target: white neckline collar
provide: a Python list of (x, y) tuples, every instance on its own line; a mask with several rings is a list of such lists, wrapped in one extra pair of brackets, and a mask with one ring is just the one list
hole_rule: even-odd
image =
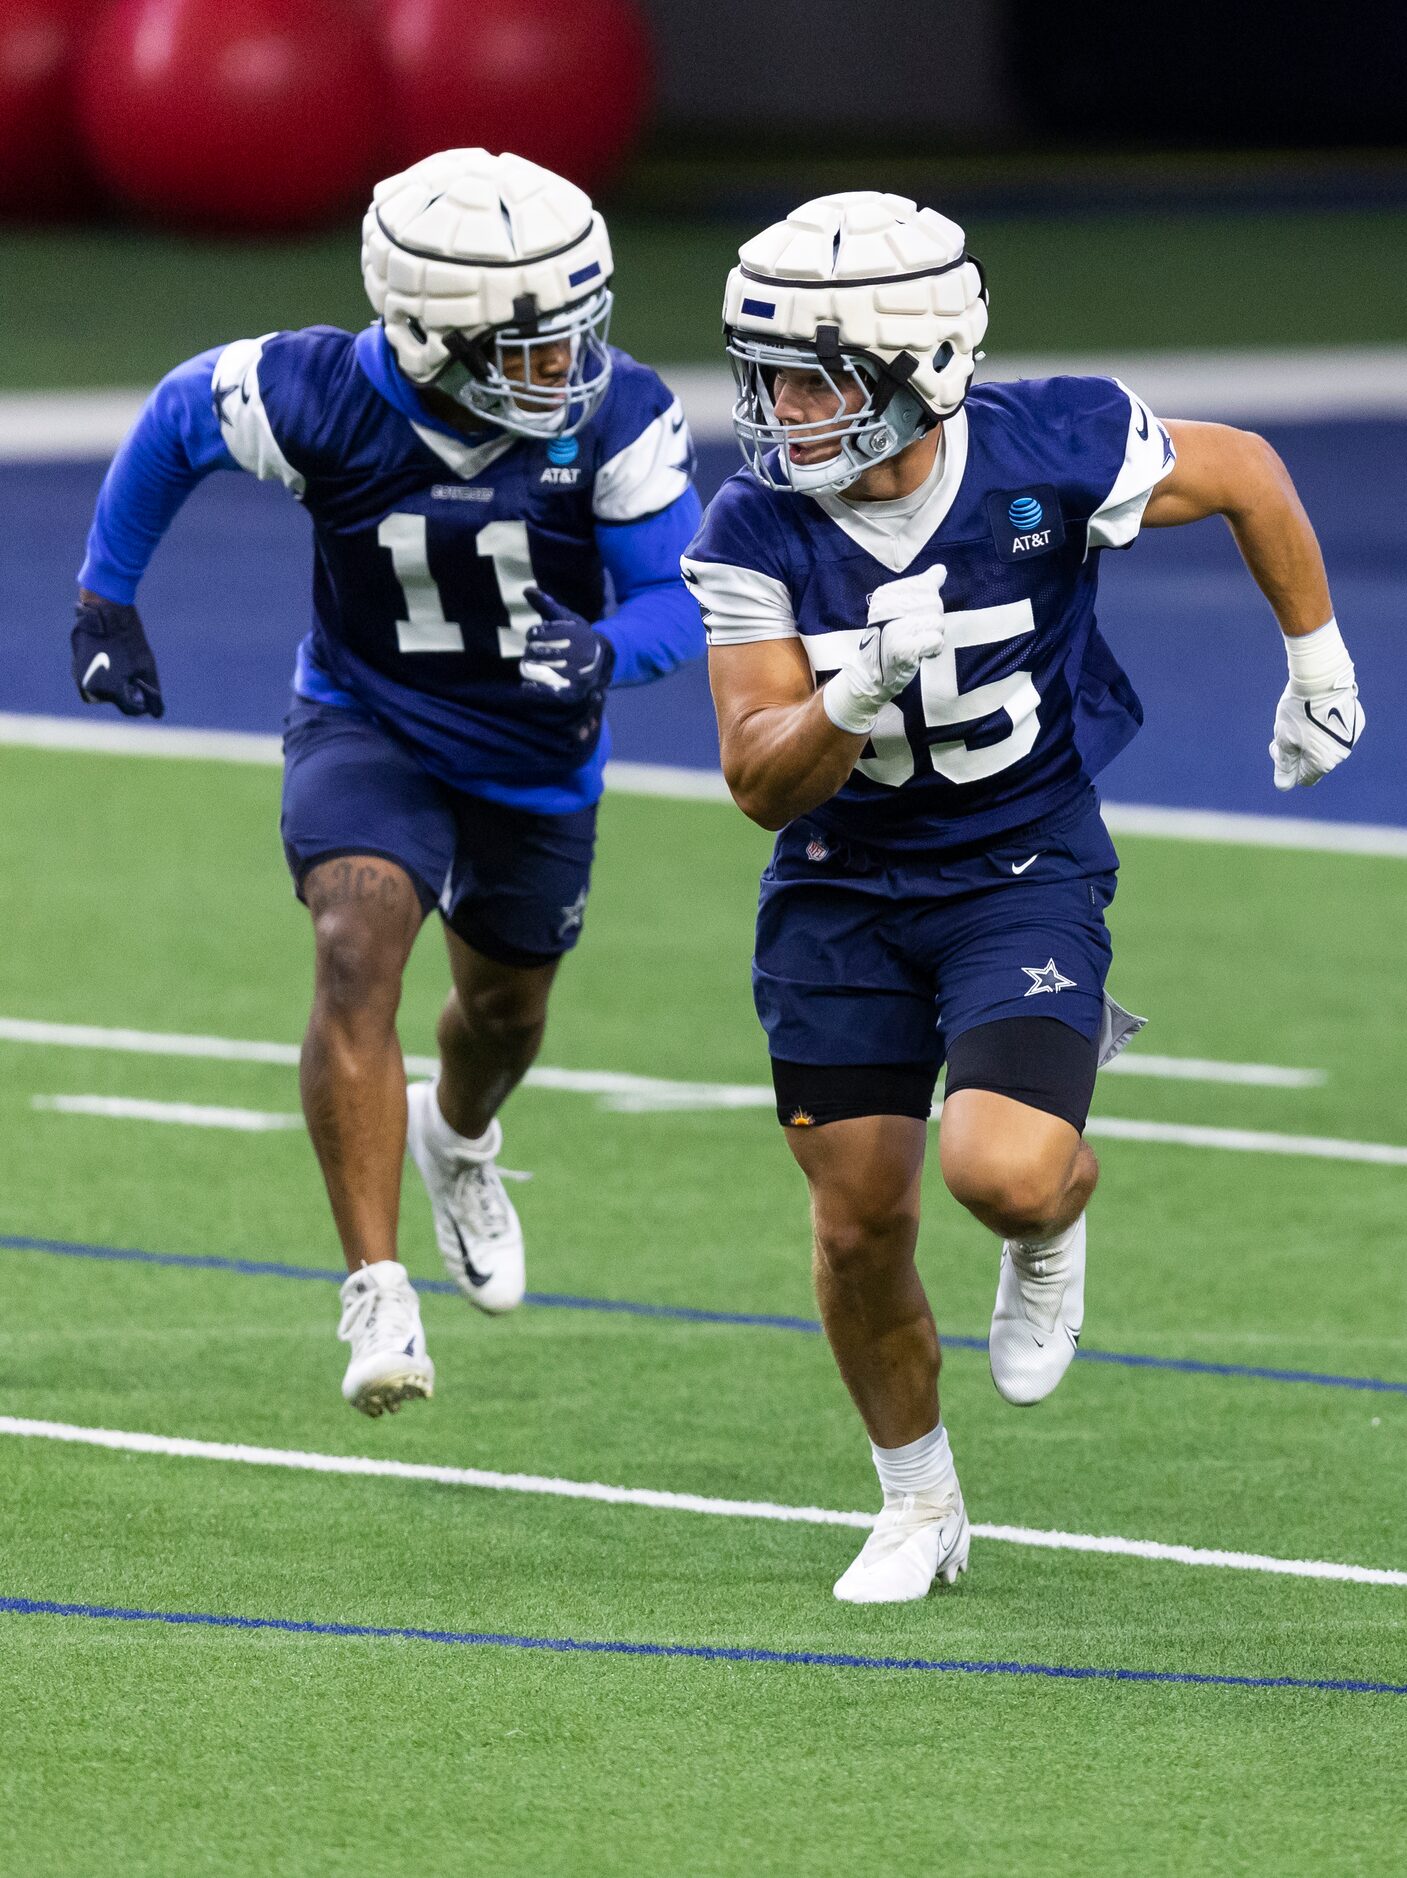
[(906, 497), (883, 503), (853, 503), (836, 494), (820, 494), (811, 498), (851, 540), (896, 574), (902, 572), (916, 557), (950, 512), (965, 473), (968, 451), (967, 412), (961, 408), (943, 423), (942, 442), (937, 462), (923, 485)]
[(411, 426), (418, 438), (443, 460), (454, 473), (464, 480), (471, 480), (510, 449), (519, 439), (512, 432), (505, 432), (478, 446), (411, 421)]

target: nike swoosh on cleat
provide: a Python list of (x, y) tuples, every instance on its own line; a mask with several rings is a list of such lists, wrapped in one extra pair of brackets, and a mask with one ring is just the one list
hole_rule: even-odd
[(1039, 857), (1039, 852), (1021, 864), (1011, 864), (1011, 872), (1015, 875), (1022, 875)]
[(403, 1354), (412, 1357), (416, 1355), (416, 1346), (414, 1337), (412, 1337), (405, 1347)]
[(451, 1222), (460, 1250), (461, 1260), (466, 1277), (475, 1288), (481, 1288), (490, 1281), (493, 1273), (481, 1272), (474, 1266), (457, 1223), (451, 1217)]
[(85, 689), (96, 672), (103, 669), (111, 670), (111, 662), (109, 656), (105, 652), (101, 652), (92, 659), (84, 675), (80, 689)]

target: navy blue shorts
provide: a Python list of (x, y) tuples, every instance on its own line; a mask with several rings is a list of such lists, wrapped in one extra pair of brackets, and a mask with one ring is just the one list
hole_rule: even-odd
[(426, 913), (438, 904), (449, 926), (476, 950), (501, 963), (523, 967), (547, 963), (574, 947), (582, 927), (595, 843), (595, 806), (556, 816), (521, 810), (458, 791), (427, 773), (404, 743), (359, 713), (295, 697), (284, 724), (285, 763), (281, 823), (285, 853), (299, 896), (310, 868), (337, 855), (368, 854), (394, 861), (411, 877)]
[(952, 1039), (980, 1024), (1016, 1016), (1055, 1017), (1091, 1040), (1100, 1033), (1111, 946), (1103, 915), (1115, 892), (1117, 857), (1092, 793), (1073, 806), (961, 859), (883, 852), (840, 841), (803, 817), (783, 830), (762, 880), (753, 975), (755, 1001), (774, 1059), (811, 1065), (942, 1063)]

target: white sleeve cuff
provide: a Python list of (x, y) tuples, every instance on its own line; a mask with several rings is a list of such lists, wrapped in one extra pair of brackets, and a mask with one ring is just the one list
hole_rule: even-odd
[(226, 448), (239, 465), (260, 479), (278, 480), (300, 499), (305, 493), (305, 479), (285, 458), (266, 412), (259, 382), (259, 364), (266, 341), (276, 335), (267, 333), (260, 338), (237, 341), (226, 347), (217, 360), (212, 377), (212, 392)]
[(739, 644), (799, 636), (790, 596), (784, 581), (741, 565), (693, 559), (686, 556), (681, 559), (683, 578), (699, 605), (710, 645)]
[(1090, 548), (1121, 548), (1130, 545), (1139, 532), (1147, 502), (1158, 482), (1173, 469), (1177, 457), (1166, 430), (1139, 397), (1118, 379), (1114, 381), (1129, 398), (1130, 410), (1123, 463), (1106, 497), (1088, 520), (1088, 544)]
[(623, 523), (657, 513), (675, 502), (690, 485), (691, 441), (681, 405), (677, 397), (667, 411), (657, 416), (635, 440), (604, 463), (597, 472), (593, 489), (593, 512), (596, 519), (606, 523)]

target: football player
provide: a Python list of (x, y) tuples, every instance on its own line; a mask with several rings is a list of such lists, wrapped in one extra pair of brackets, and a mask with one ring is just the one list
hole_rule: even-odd
[(1270, 745), (1277, 787), (1312, 784), (1348, 757), (1364, 727), (1351, 662), (1335, 620), (1318, 543), (1282, 464), (1261, 438), (1212, 423), (1161, 423), (1136, 393), (1111, 378), (1070, 377), (968, 387), (988, 321), (984, 277), (956, 224), (901, 197), (861, 191), (815, 199), (746, 244), (725, 288), (725, 337), (738, 388), (733, 419), (747, 467), (722, 487), (682, 565), (706, 621), (724, 770), (737, 805), (779, 837), (762, 881), (754, 966), (755, 1001), (769, 1040), (779, 1119), (811, 1189), (816, 1291), (832, 1351), (869, 1435), (885, 1502), (871, 1538), (834, 1587), (843, 1601), (907, 1601), (966, 1569), (970, 1530), (938, 1401), (939, 1339), (914, 1260), (928, 1122), (939, 1065), (948, 1063), (938, 1153), (948, 1190), (1003, 1241), (989, 1349), (995, 1387), (1012, 1404), (1034, 1404), (1052, 1391), (1073, 1358), (1084, 1318), (1085, 1215), (1099, 1169), (1082, 1136), (1097, 1070), (1140, 1025), (1105, 994), (1117, 862), (1091, 781), (1142, 721), (1139, 702), (1094, 622), (1101, 553), (1131, 545), (1141, 529), (1223, 516), (1282, 630), (1289, 670)]
[[(301, 1060), (301, 1099), (349, 1269), (339, 1335), (352, 1346), (343, 1396), (370, 1416), (432, 1393), (434, 1371), (396, 1237), (401, 1162), (407, 1143), (431, 1198), (437, 1244), (455, 1284), (482, 1311), (505, 1313), (525, 1294), (523, 1235), (499, 1173), (500, 1107), (538, 1052), (554, 973), (582, 930), (608, 742), (602, 707), (608, 686), (644, 683), (703, 653), (703, 634), (678, 561), (700, 518), (682, 407), (653, 372), (607, 344), (613, 256), (602, 217), (574, 185), (519, 157), (463, 148), (437, 153), (377, 186), (363, 224), (362, 273), (377, 320), (355, 336), (324, 325), (216, 346), (175, 369), (157, 388), (107, 473), (81, 571), (72, 667), (83, 698), (159, 718), (164, 708), (156, 667), (133, 602), (146, 565), (185, 496), (211, 470), (240, 468), (280, 483), (308, 509), (315, 539), (311, 630), (300, 644), (284, 738), (283, 843), (296, 891), (313, 918), (315, 995)], [(439, 907), (454, 985), (439, 1021), (439, 1079), (406, 1087), (395, 1021), (404, 967), (422, 922)]]

